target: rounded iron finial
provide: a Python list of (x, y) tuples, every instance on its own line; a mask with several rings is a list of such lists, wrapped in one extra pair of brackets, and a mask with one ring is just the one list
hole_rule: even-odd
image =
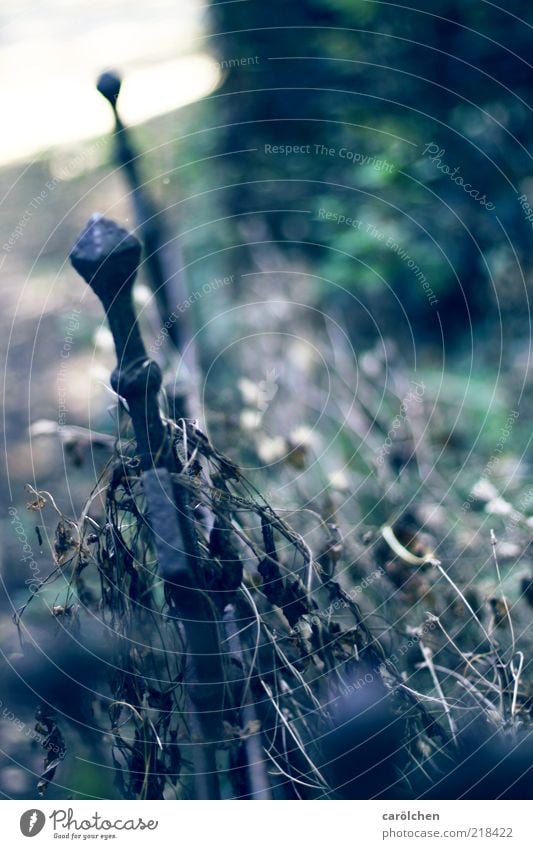
[(97, 80), (96, 87), (99, 93), (108, 100), (112, 107), (115, 109), (121, 87), (122, 80), (117, 72), (110, 70), (101, 74)]
[(133, 284), (134, 278), (139, 265), (141, 253), (141, 244), (134, 235), (110, 220), (99, 214), (94, 214), (78, 238), (70, 254), (70, 260), (74, 268), (91, 287), (107, 309), (109, 305), (125, 287), (130, 288)]

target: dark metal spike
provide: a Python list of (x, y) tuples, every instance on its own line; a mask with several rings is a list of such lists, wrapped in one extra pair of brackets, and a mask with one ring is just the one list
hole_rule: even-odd
[(141, 244), (134, 235), (110, 220), (97, 213), (92, 216), (76, 242), (70, 254), (70, 259), (73, 266), (95, 292), (102, 302), (107, 313), (115, 298), (127, 288), (130, 293), (138, 269), (141, 253)]
[(118, 97), (121, 89), (122, 80), (118, 73), (112, 70), (104, 72), (98, 78), (96, 87), (98, 91), (111, 105), (113, 109), (116, 109)]
[(143, 241), (145, 258), (144, 269), (150, 286), (155, 296), (162, 323), (165, 327), (165, 332), (182, 358), (190, 377), (191, 384), (187, 389), (188, 399), (172, 392), (177, 417), (190, 415), (193, 409), (198, 415), (200, 403), (194, 382), (199, 373), (198, 360), (191, 319), (186, 309), (181, 312), (179, 320), (175, 320), (177, 308), (187, 301), (188, 293), (183, 268), (183, 261), (179, 241), (167, 232), (164, 217), (157, 208), (139, 172), (141, 158), (128, 129), (121, 119), (117, 106), (122, 80), (117, 72), (109, 70), (100, 75), (97, 82), (97, 89), (112, 107), (115, 122), (114, 143), (114, 159), (122, 170), (131, 190), (131, 197), (139, 232)]

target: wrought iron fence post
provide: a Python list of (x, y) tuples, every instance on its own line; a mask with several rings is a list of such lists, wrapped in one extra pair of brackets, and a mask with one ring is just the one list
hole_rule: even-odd
[(188, 695), (189, 722), (195, 773), (196, 795), (200, 798), (219, 798), (219, 790), (215, 748), (220, 735), (224, 679), (217, 624), (210, 599), (202, 585), (202, 565), (192, 526), (189, 501), (184, 489), (172, 480), (180, 470), (159, 411), (158, 398), (162, 377), (158, 365), (148, 358), (138, 326), (132, 300), (132, 288), (142, 248), (136, 237), (101, 216), (94, 215), (80, 236), (70, 255), (72, 264), (101, 300), (114, 338), (118, 362), (111, 378), (113, 389), (127, 401), (142, 467), (142, 481), (148, 508), (148, 522), (171, 610), (185, 633), (187, 653), (185, 689)]
[[(122, 82), (120, 76), (112, 70), (101, 74), (97, 82), (97, 89), (111, 106), (115, 122), (114, 142), (116, 162), (123, 172), (130, 189), (137, 225), (143, 241), (146, 272), (157, 302), (162, 325), (166, 328), (169, 338), (180, 355), (188, 373), (187, 393), (189, 400), (189, 406), (184, 402), (178, 410), (178, 415), (199, 414), (199, 400), (197, 396), (198, 358), (190, 316), (184, 307), (188, 297), (181, 248), (178, 238), (167, 233), (163, 216), (154, 203), (146, 186), (139, 174), (140, 155), (133, 143), (130, 132), (123, 122), (118, 111), (118, 99)], [(179, 310), (179, 321), (175, 319)]]

